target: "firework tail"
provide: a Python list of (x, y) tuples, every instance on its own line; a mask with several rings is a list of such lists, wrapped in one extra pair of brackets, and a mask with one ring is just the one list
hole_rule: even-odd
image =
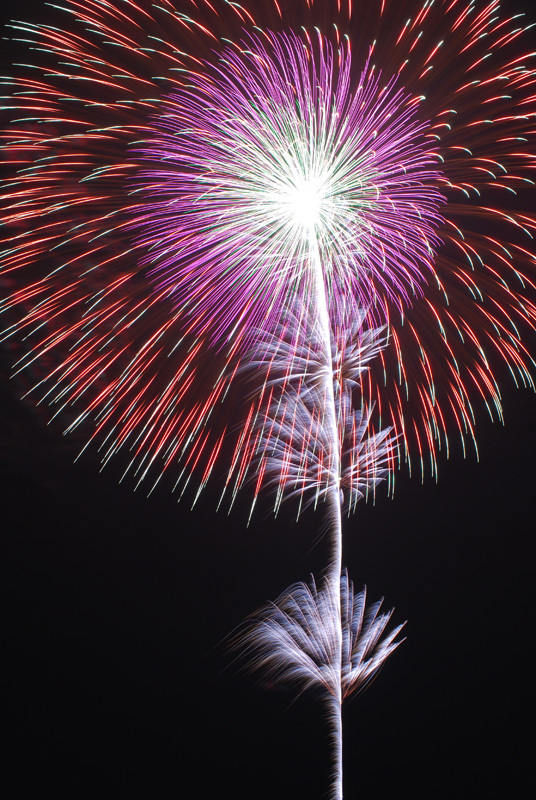
[[(394, 442), (387, 430), (368, 436), (369, 412), (363, 408), (356, 412), (352, 407), (353, 391), (371, 359), (386, 345), (382, 329), (363, 329), (367, 315), (357, 308), (351, 314), (360, 325), (351, 342), (338, 342), (330, 324), (327, 295), (313, 226), (305, 231), (309, 245), (308, 265), (311, 270), (314, 302), (287, 314), (287, 325), (270, 337), (259, 333), (260, 344), (251, 355), (258, 381), (260, 368), (265, 370), (265, 382), (272, 389), (282, 382), (260, 426), (261, 436), (256, 439), (258, 472), (275, 483), (280, 498), (309, 495), (309, 503), (321, 500), (327, 519), (328, 556), (319, 591), (313, 579), (310, 587), (298, 583), (270, 605), (256, 613), (235, 645), (247, 649), (253, 668), (269, 671), (273, 680), (290, 680), (304, 688), (321, 687), (329, 730), (331, 756), (330, 797), (334, 800), (342, 799), (343, 749), (342, 700), (356, 685), (361, 687), (400, 642), (392, 643), (402, 626), (380, 641), (389, 614), (376, 621), (377, 605), (364, 626), (364, 591), (354, 603), (353, 587), (342, 569), (342, 515), (347, 487), (349, 508), (386, 475)], [(344, 471), (343, 459), (349, 464)]]
[[(331, 369), (326, 375), (321, 391), (324, 399), (323, 408), (324, 423), (329, 443), (329, 455), (331, 478), (330, 484), (327, 488), (327, 498), (331, 551), (326, 571), (326, 586), (328, 590), (336, 634), (334, 643), (332, 670), (337, 679), (334, 691), (327, 696), (328, 708), (328, 717), (331, 726), (332, 754), (333, 758), (331, 792), (332, 800), (341, 800), (343, 787), (342, 782), (342, 690), (341, 683), (342, 631), (340, 581), (342, 566), (342, 544), (341, 493), (340, 480), (341, 470), (334, 387)], [(324, 276), (314, 226), (310, 224), (307, 231), (314, 282), (315, 310), (322, 336), (321, 341), (323, 360), (331, 364), (331, 331)]]

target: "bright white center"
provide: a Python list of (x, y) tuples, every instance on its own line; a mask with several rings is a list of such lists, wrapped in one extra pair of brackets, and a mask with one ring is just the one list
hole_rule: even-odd
[(319, 179), (312, 179), (308, 180), (303, 180), (290, 190), (288, 198), (291, 213), (295, 224), (308, 230), (314, 229), (320, 221), (323, 197), (322, 188)]

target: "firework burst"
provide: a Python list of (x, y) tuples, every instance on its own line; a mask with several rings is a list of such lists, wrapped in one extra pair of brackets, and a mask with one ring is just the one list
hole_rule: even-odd
[[(2, 194), (2, 217), (9, 233), (3, 256), (4, 276), (15, 283), (3, 310), (15, 320), (6, 333), (27, 342), (17, 369), (43, 364), (35, 389), (58, 416), (70, 417), (69, 430), (84, 428), (106, 462), (120, 451), (128, 454), (127, 469), (155, 485), (167, 470), (183, 492), (194, 474), (198, 497), (225, 451), (230, 453), (224, 492), (232, 496), (253, 477), (257, 495), (264, 485), (275, 487), (275, 511), (286, 496), (324, 501), (331, 524), (331, 551), (322, 589), (294, 588), (261, 617), (269, 632), (297, 629), (287, 604), (322, 621), (297, 656), (302, 631), (292, 637), (294, 656), (280, 641), (276, 669), (293, 674), (310, 649), (328, 649), (339, 743), (332, 797), (342, 798), (340, 707), (352, 659), (345, 661), (348, 608), (356, 609), (351, 586), (341, 575), (341, 514), (393, 473), (397, 456), (435, 473), (438, 449), (449, 446), (449, 430), (473, 439), (475, 399), (482, 399), (492, 415), (502, 415), (497, 377), (505, 364), (518, 381), (531, 385), (532, 360), (522, 341), (535, 322), (532, 237), (536, 216), (519, 210), (534, 172), (534, 53), (520, 51), (524, 26), (501, 16), (499, 2), (375, 2), (365, 10), (340, 1), (326, 25), (327, 5), (313, 0), (293, 4), (290, 14), (275, 0), (258, 11), (226, 1), (152, 4), (67, 2), (72, 27), (14, 25), (44, 53), (45, 72), (22, 75), (11, 94), (12, 120), (3, 138), (13, 177)], [(367, 646), (369, 627), (358, 626), (350, 651)], [(380, 661), (392, 648), (392, 635), (381, 652)]]
[[(492, 415), (501, 413), (496, 373), (503, 361), (521, 383), (530, 384), (531, 360), (522, 342), (524, 327), (533, 325), (531, 236), (534, 215), (513, 210), (511, 198), (530, 187), (534, 166), (531, 100), (534, 82), (530, 53), (522, 51), (523, 25), (496, 14), (498, 3), (433, 3), (376, 3), (364, 19), (344, 3), (320, 38), (314, 29), (326, 10), (317, 2), (283, 13), (276, 2), (256, 16), (244, 5), (220, 3), (176, 9), (172, 4), (66, 7), (77, 29), (15, 24), (15, 35), (35, 41), (50, 67), (45, 78), (31, 72), (17, 81), (13, 96), (14, 122), (4, 135), (5, 155), (18, 171), (3, 197), (9, 244), (2, 263), (19, 287), (6, 303), (16, 311), (14, 332), (29, 336), (24, 364), (46, 363), (37, 389), (58, 414), (70, 413), (73, 428), (86, 421), (105, 461), (122, 449), (139, 479), (156, 481), (167, 470), (184, 486), (195, 468), (203, 486), (217, 462), (223, 431), (260, 412), (254, 403), (230, 402), (237, 413), (226, 419), (219, 402), (229, 392), (233, 366), (248, 348), (247, 333), (268, 315), (273, 324), (291, 294), (315, 292), (305, 252), (311, 243), (304, 234), (303, 213), (314, 214), (331, 322), (347, 289), (379, 324), (389, 324), (391, 341), (360, 389), (369, 407), (376, 403), (374, 430), (391, 427), (401, 439), (401, 456), (434, 471), (438, 449), (449, 445), (449, 431), (473, 438), (475, 400), (483, 400)], [(276, 33), (304, 25), (309, 33)], [(202, 355), (210, 345), (214, 354), (209, 365)]]
[(262, 41), (254, 36), (221, 53), (219, 64), (189, 76), (189, 84), (166, 101), (157, 119), (155, 134), (145, 143), (140, 156), (155, 166), (141, 173), (143, 201), (137, 211), (140, 244), (149, 254), (147, 260), (159, 284), (165, 286), (197, 335), (208, 333), (215, 343), (247, 339), (249, 331), (280, 317), (298, 295), (305, 307), (315, 302), (319, 289), (311, 263), (312, 252), (318, 250), (328, 314), (333, 327), (351, 297), (358, 308), (369, 308), (384, 322), (389, 304), (403, 310), (413, 297), (422, 295), (422, 284), (432, 273), (433, 254), (440, 240), (433, 233), (440, 220), (437, 157), (416, 116), (414, 98), (396, 87), (396, 80), (382, 81), (369, 63), (355, 81), (349, 46), (334, 49), (326, 39), (264, 34)]
[(340, 582), (343, 639), (342, 656), (342, 685), (339, 676), (333, 669), (334, 656), (339, 644), (339, 621), (336, 609), (332, 605), (333, 590), (325, 584), (319, 589), (312, 578), (310, 585), (300, 582), (291, 587), (271, 604), (258, 610), (245, 624), (246, 632), (239, 642), (241, 650), (245, 641), (249, 650), (253, 668), (261, 671), (263, 677), (276, 681), (290, 682), (302, 690), (321, 687), (333, 698), (339, 700), (340, 691), (343, 699), (358, 691), (371, 680), (388, 656), (402, 641), (394, 642), (404, 625), (397, 626), (384, 637), (392, 612), (380, 613), (382, 601), (366, 606), (366, 589), (356, 594), (347, 573), (343, 571)]

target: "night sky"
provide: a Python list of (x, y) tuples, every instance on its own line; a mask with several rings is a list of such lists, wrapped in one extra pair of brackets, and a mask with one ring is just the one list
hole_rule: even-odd
[[(119, 485), (120, 463), (101, 472), (92, 454), (73, 463), (82, 441), (61, 437), (61, 425), (45, 426), (43, 413), (18, 399), (25, 386), (9, 379), (10, 347), (0, 352), (0, 460), (4, 527), (1, 535), (2, 637), (2, 752), (6, 763), (0, 773), (0, 795), (7, 800), (27, 800), (51, 793), (57, 798), (214, 798), (222, 795), (242, 800), (321, 799), (327, 789), (329, 764), (321, 696), (309, 693), (296, 700), (285, 688), (260, 689), (254, 677), (240, 672), (224, 642), (244, 617), (296, 581), (321, 571), (325, 550), (319, 536), (322, 514), (306, 513), (296, 525), (290, 505), (274, 523), (265, 504), (246, 528), (246, 502), (230, 515), (216, 511), (218, 480), (193, 511), (173, 498), (165, 484), (149, 498), (127, 481)], [(534, 607), (533, 592), (536, 425), (536, 395), (503, 382), (506, 426), (490, 423), (481, 412), (478, 425), (480, 460), (455, 453), (439, 465), (439, 481), (412, 479), (400, 472), (393, 500), (380, 490), (375, 504), (362, 505), (346, 523), (345, 562), (357, 587), (367, 584), (371, 601), (385, 595), (385, 607), (395, 606), (394, 623), (407, 619), (406, 639), (369, 688), (345, 707), (345, 798), (432, 798), (525, 797), (534, 778), (531, 743)], [(16, 15), (29, 17), (40, 4), (20, 3)]]

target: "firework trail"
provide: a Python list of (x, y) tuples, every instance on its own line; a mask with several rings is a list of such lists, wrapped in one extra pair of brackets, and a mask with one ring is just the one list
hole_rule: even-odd
[[(396, 457), (434, 475), (438, 450), (450, 450), (449, 431), (474, 441), (474, 400), (482, 400), (491, 415), (502, 415), (497, 377), (505, 365), (519, 382), (531, 385), (532, 360), (522, 341), (535, 322), (532, 233), (536, 217), (514, 209), (526, 203), (534, 168), (534, 54), (523, 50), (524, 21), (502, 16), (499, 2), (375, 2), (364, 7), (350, 2), (267, 3), (261, 10), (226, 1), (148, 4), (117, 3), (68, 2), (66, 27), (14, 24), (20, 39), (35, 41), (46, 62), (46, 75), (31, 70), (14, 84), (12, 122), (3, 139), (14, 177), (3, 193), (3, 215), (9, 240), (3, 255), (4, 273), (15, 285), (4, 307), (15, 337), (27, 343), (18, 369), (39, 368), (36, 391), (74, 429), (88, 430), (105, 463), (119, 452), (128, 453), (127, 469), (152, 486), (171, 471), (181, 494), (196, 475), (195, 500), (223, 456), (230, 454), (224, 492), (232, 501), (245, 482), (275, 487), (275, 510), (285, 496), (297, 496), (299, 507), (323, 499), (330, 519), (332, 550), (322, 589), (308, 593), (319, 608), (332, 603), (316, 633), (321, 644), (334, 618), (340, 622), (331, 666), (339, 677), (339, 720), (343, 688), (343, 607), (352, 593), (341, 574), (341, 515), (386, 476), (392, 489)], [(290, 589), (286, 599), (309, 608), (306, 589)], [(284, 597), (273, 607), (276, 626), (287, 606)], [(332, 796), (341, 797), (342, 779), (338, 765)]]

